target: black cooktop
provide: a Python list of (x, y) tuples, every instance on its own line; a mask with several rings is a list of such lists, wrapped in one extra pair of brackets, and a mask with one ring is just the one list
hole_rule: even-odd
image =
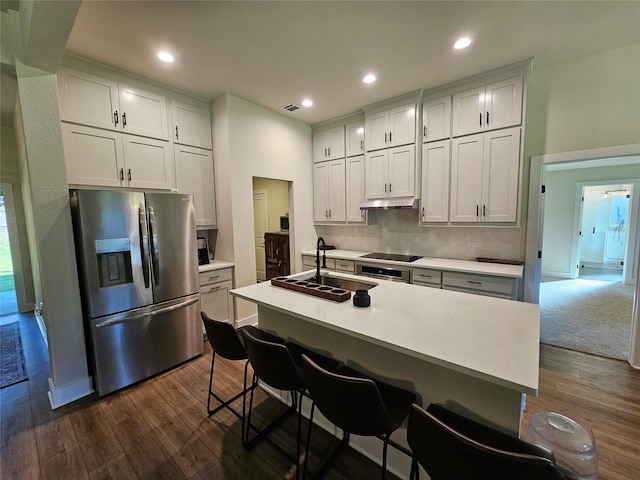
[(359, 258), (367, 258), (385, 260), (407, 262), (412, 262), (421, 258), (421, 256), (411, 255), (395, 254), (387, 253), (376, 252), (364, 255)]

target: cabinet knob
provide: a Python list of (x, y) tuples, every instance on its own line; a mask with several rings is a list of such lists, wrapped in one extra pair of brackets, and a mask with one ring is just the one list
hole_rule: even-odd
[(486, 216), (486, 205), (483, 205), (483, 216)]
[(131, 170), (132, 169), (128, 169), (128, 180), (130, 183), (132, 179)]
[(479, 217), (479, 205), (476, 205), (476, 216)]
[(328, 213), (330, 214), (328, 215), (330, 219), (331, 217), (331, 210), (329, 209)]
[(117, 126), (119, 122), (118, 117), (118, 112), (117, 109), (114, 113), (114, 125)]
[(176, 126), (175, 129), (175, 135), (177, 141), (179, 138), (178, 130), (178, 126)]
[(481, 128), (482, 126), (482, 113), (480, 113), (479, 116), (479, 124)]
[(389, 143), (393, 142), (392, 141), (392, 132), (389, 132)]
[(120, 181), (123, 181), (124, 179), (124, 170), (122, 167), (120, 170)]
[(489, 112), (486, 112), (486, 126), (489, 126), (489, 122), (490, 124), (489, 120), (490, 116)]
[(422, 207), (422, 217), (424, 221), (425, 215), (425, 209), (426, 208)]
[(362, 140), (360, 141), (361, 147), (360, 147), (362, 151), (364, 148), (364, 140)]
[(423, 126), (423, 135), (426, 139), (427, 135), (427, 126)]
[(123, 112), (122, 115), (122, 126), (125, 127), (126, 125), (126, 112)]
[(389, 194), (391, 194), (392, 190), (392, 185), (393, 184), (389, 183)]
[(385, 132), (385, 145), (387, 142), (387, 132)]

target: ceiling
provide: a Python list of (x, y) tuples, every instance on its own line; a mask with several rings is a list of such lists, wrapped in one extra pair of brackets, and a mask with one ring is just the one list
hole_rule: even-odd
[[(362, 107), (422, 88), (427, 89), (529, 58), (534, 57), (534, 71), (625, 45), (640, 42), (640, 2), (585, 1), (525, 2), (451, 1), (447, 2), (291, 1), (280, 2), (262, 1), (114, 1), (85, 0), (81, 6), (67, 43), (66, 53), (96, 61), (211, 100), (226, 92), (307, 123), (314, 124), (358, 111)], [(2, 125), (9, 121), (14, 103), (6, 98), (15, 90), (14, 82), (2, 72)], [(300, 104), (306, 96), (314, 101), (314, 106), (291, 113), (280, 109), (287, 103)], [(461, 35), (470, 35), (474, 42), (465, 51), (454, 51), (450, 45)], [(177, 59), (174, 64), (163, 64), (154, 57), (160, 48), (171, 50)], [(360, 80), (368, 72), (376, 73), (378, 81), (370, 86)], [(2, 9), (15, 8), (17, 2), (2, 0)]]
[[(290, 1), (280, 2), (152, 1), (83, 1), (67, 45), (67, 53), (91, 59), (212, 100), (226, 92), (276, 111), (289, 102), (299, 105), (304, 97), (312, 98), (314, 106), (292, 113), (282, 112), (306, 123), (313, 124), (355, 112), (362, 107), (419, 89), (432, 87), (533, 57), (535, 70), (640, 41), (640, 2), (588, 2), (452, 1), (448, 2)], [(465, 51), (452, 51), (453, 40), (464, 34), (471, 36), (475, 42)], [(177, 62), (169, 65), (156, 61), (155, 54), (161, 48), (172, 50)], [(379, 79), (375, 84), (365, 85), (360, 81), (367, 72), (374, 72)]]

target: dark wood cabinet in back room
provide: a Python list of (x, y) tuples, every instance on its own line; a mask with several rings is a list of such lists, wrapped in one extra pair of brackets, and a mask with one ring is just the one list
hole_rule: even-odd
[(277, 276), (290, 275), (289, 233), (273, 232), (267, 232), (265, 235), (265, 255), (266, 279), (268, 280)]

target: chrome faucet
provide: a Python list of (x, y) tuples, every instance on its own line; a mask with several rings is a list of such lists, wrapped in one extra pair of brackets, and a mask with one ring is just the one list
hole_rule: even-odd
[(319, 284), (320, 278), (320, 253), (319, 255), (320, 247), (320, 243), (322, 243), (323, 249), (322, 268), (326, 268), (326, 251), (325, 247), (326, 247), (325, 241), (322, 237), (318, 237), (317, 241), (316, 254), (316, 274), (315, 279)]

